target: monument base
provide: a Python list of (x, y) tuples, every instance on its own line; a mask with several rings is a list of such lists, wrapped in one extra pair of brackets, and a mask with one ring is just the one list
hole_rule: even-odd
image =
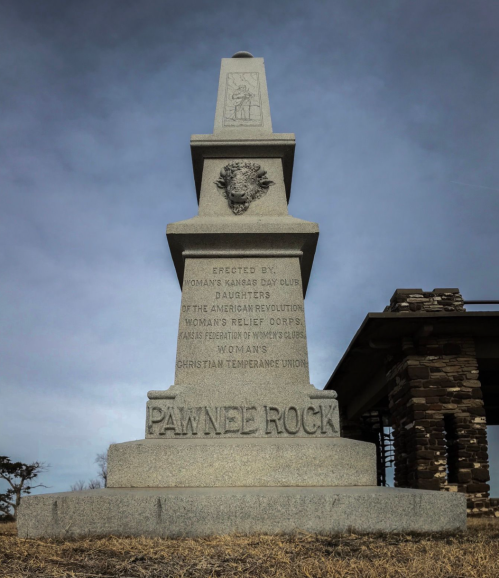
[(52, 537), (57, 538), (104, 535), (179, 537), (184, 536), (195, 537), (236, 533), (293, 533), (301, 531), (313, 533), (330, 534), (352, 530), (358, 532), (432, 532), (464, 530), (466, 526), (466, 499), (464, 494), (405, 489), (392, 489), (374, 486), (358, 487), (280, 487), (120, 489), (108, 489), (29, 496), (23, 498), (18, 518), (18, 535), (24, 538)]
[(111, 445), (108, 454), (108, 488), (235, 487), (356, 486), (376, 485), (376, 449), (374, 444), (343, 438), (248, 438), (242, 439), (235, 438), (217, 439), (148, 439)]

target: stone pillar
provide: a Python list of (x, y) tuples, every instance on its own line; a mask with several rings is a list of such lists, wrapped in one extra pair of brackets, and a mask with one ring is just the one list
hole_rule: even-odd
[[(402, 345), (402, 356), (393, 360), (387, 378), (396, 382), (389, 395), (390, 408), (394, 432), (395, 462), (395, 486), (434, 490), (456, 491), (466, 493), (468, 500), (468, 515), (488, 515), (490, 511), (488, 482), (489, 478), (485, 413), (473, 339), (464, 337), (457, 338), (435, 337), (428, 336), (417, 339), (405, 338)], [(462, 307), (462, 298), (457, 290), (436, 290), (431, 293), (402, 295), (399, 290), (392, 299), (391, 310), (412, 311), (415, 304), (424, 310), (428, 307)]]
[[(182, 300), (178, 331), (175, 383), (167, 390), (149, 392), (146, 423), (146, 438), (168, 441), (205, 439), (214, 441), (203, 457), (233, 446), (232, 438), (244, 443), (238, 457), (241, 461), (247, 439), (339, 437), (339, 418), (335, 393), (319, 391), (310, 383), (304, 305), (304, 299), (318, 237), (318, 224), (294, 218), (287, 213), (295, 140), (293, 134), (273, 134), (268, 99), (264, 60), (245, 54), (222, 60), (214, 130), (212, 135), (193, 135), (191, 139), (194, 172), (199, 198), (199, 212), (195, 218), (167, 225), (167, 235), (182, 290)], [(234, 458), (225, 466), (233, 471), (239, 463)], [(251, 483), (251, 467), (244, 483)], [(111, 477), (111, 483), (119, 484), (122, 480)], [(222, 477), (227, 485), (231, 474)]]

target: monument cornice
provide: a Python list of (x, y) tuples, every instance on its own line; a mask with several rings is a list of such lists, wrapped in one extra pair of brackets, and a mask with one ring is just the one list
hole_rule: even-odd
[(319, 235), (318, 224), (290, 217), (221, 217), (217, 218), (203, 217), (194, 218), (167, 225), (167, 238), (180, 285), (182, 288), (186, 258), (196, 256), (196, 258), (208, 257), (215, 251), (218, 257), (232, 258), (235, 251), (241, 257), (253, 257), (264, 253), (267, 257), (288, 257), (292, 256), (299, 257), (303, 289), (303, 295), (305, 296), (310, 276)]

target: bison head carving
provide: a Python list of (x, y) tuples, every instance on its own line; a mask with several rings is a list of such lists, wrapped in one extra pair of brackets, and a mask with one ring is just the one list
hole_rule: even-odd
[(249, 207), (252, 201), (258, 199), (267, 193), (269, 186), (276, 184), (267, 178), (267, 172), (259, 164), (247, 161), (233, 161), (225, 166), (220, 172), (220, 176), (215, 183), (227, 200), (229, 206), (235, 215), (239, 215), (245, 212)]

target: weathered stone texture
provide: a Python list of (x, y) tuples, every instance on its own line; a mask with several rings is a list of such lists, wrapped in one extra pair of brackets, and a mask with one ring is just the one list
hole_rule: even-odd
[(353, 530), (359, 532), (431, 532), (463, 530), (467, 524), (463, 495), (369, 486), (328, 488), (320, 487), (213, 488), (107, 489), (24, 497), (19, 520), (19, 536), (32, 539), (40, 537), (64, 538), (93, 535), (121, 535), (174, 537), (237, 533), (293, 533), (300, 532), (328, 534)]
[(397, 486), (424, 489), (466, 493), (468, 501), (468, 514), (473, 515), (490, 514), (489, 493), (489, 477), (485, 412), (483, 403), (474, 343), (470, 338), (423, 338), (418, 340), (404, 339), (402, 357), (393, 361), (387, 375), (394, 385), (389, 395), (396, 458), (395, 465), (395, 481)]
[(444, 312), (465, 311), (463, 299), (458, 289), (452, 288), (437, 288), (430, 292), (425, 292), (421, 289), (397, 289), (390, 300), (390, 305), (385, 308), (385, 312), (411, 313), (412, 312)]
[(375, 448), (373, 444), (341, 438), (306, 439), (287, 438), (214, 439), (149, 439), (111, 445), (108, 454), (108, 488), (213, 487), (328, 486), (376, 486), (376, 471)]

